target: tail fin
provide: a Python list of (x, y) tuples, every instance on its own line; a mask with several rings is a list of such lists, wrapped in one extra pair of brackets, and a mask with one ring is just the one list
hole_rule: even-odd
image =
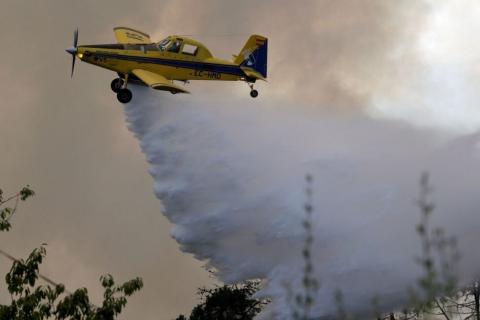
[(262, 36), (258, 35), (252, 35), (248, 40), (239, 54), (235, 58), (234, 63), (246, 68), (252, 69), (260, 74), (263, 78), (267, 78), (267, 61), (268, 43), (268, 39)]

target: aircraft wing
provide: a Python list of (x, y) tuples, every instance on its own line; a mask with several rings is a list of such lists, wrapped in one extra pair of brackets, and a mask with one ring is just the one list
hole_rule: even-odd
[(169, 91), (173, 93), (190, 93), (181, 87), (176, 85), (170, 80), (159, 74), (149, 71), (141, 69), (133, 69), (132, 73), (153, 89), (160, 90)]
[(125, 27), (115, 27), (114, 30), (115, 36), (119, 44), (148, 44), (152, 43), (152, 42), (149, 35), (140, 31)]

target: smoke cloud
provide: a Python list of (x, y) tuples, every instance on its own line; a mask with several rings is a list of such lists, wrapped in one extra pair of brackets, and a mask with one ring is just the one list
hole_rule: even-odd
[[(63, 50), (72, 44), (72, 31), (80, 28), (80, 44), (115, 43), (112, 27), (123, 25), (144, 30), (156, 41), (170, 34), (188, 34), (207, 45), (215, 56), (228, 59), (239, 50), (251, 32), (269, 36), (269, 83), (259, 85), (261, 106), (245, 100), (248, 88), (242, 83), (192, 84), (192, 97), (159, 98), (160, 93), (134, 94), (142, 108), (129, 110), (129, 121), (138, 120), (133, 127), (155, 161), (165, 161), (164, 169), (172, 175), (159, 180), (172, 187), (169, 194), (177, 195), (166, 207), (171, 220), (177, 219), (175, 234), (185, 250), (195, 252), (198, 257), (209, 258), (213, 251), (219, 256), (210, 260), (221, 268), (223, 278), (232, 280), (258, 275), (273, 279), (265, 293), (282, 295), (281, 279), (293, 280), (301, 256), (298, 247), (302, 234), (303, 175), (309, 171), (315, 175), (316, 229), (326, 220), (346, 218), (341, 199), (352, 199), (353, 189), (385, 201), (386, 210), (400, 203), (411, 219), (404, 227), (413, 233), (412, 227), (417, 218), (413, 204), (420, 171), (431, 168), (437, 203), (436, 222), (440, 225), (453, 221), (448, 230), (461, 235), (470, 221), (471, 231), (479, 226), (468, 219), (474, 197), (478, 177), (472, 167), (477, 152), (475, 135), (448, 143), (434, 132), (414, 130), (399, 123), (369, 120), (355, 114), (357, 110), (368, 111), (426, 125), (437, 124), (464, 132), (474, 132), (479, 129), (478, 87), (480, 83), (478, 4), (468, 0), (448, 1), (317, 0), (287, 1), (159, 0), (131, 1), (30, 1), (4, 0), (0, 16), (0, 36), (3, 41), (0, 81), (2, 92), (0, 131), (3, 152), (0, 161), (1, 188), (12, 191), (29, 182), (38, 194), (15, 218), (15, 231), (3, 236), (2, 248), (21, 258), (38, 243), (49, 242), (49, 254), (42, 272), (71, 288), (87, 286), (95, 302), (102, 301), (97, 276), (108, 271), (121, 281), (141, 275), (147, 286), (127, 304), (125, 318), (168, 319), (190, 310), (197, 302), (195, 288), (212, 282), (190, 255), (182, 255), (166, 232), (170, 227), (158, 213), (158, 202), (150, 193), (151, 178), (144, 174), (146, 165), (124, 123), (123, 115), (108, 86), (115, 74), (77, 62), (74, 78), (69, 80), (70, 56)], [(359, 210), (346, 220), (344, 233), (324, 227), (316, 231), (316, 251), (317, 271), (327, 273), (321, 277), (326, 306), (331, 297), (330, 288), (342, 284), (329, 274), (323, 260), (342, 274), (344, 269), (363, 266), (357, 255), (345, 263), (348, 229), (377, 211), (367, 213)], [(370, 222), (357, 225), (374, 230), (381, 243), (397, 226), (395, 220), (383, 219), (396, 226), (377, 230)], [(238, 229), (227, 237), (232, 224), (219, 217), (229, 209)], [(343, 118), (323, 115), (316, 110), (345, 110)], [(224, 188), (230, 191), (230, 200), (209, 191)], [(216, 170), (224, 172), (217, 185), (211, 187)], [(187, 222), (211, 225), (212, 229), (190, 227)], [(464, 235), (463, 244), (476, 243), (476, 237)], [(458, 215), (459, 219), (441, 219), (442, 212)], [(224, 89), (229, 91), (229, 100), (217, 101)], [(7, 273), (10, 263), (0, 262), (0, 273)], [(176, 134), (164, 137), (158, 130), (176, 130)], [(189, 180), (202, 178), (193, 173), (210, 177), (194, 185)], [(176, 152), (181, 145), (199, 154)], [(309, 120), (296, 113), (310, 109)], [(186, 171), (185, 158), (197, 165)], [(285, 262), (286, 247), (291, 254), (291, 265)], [(283, 100), (283, 107), (263, 101)], [(233, 205), (212, 210), (208, 209), (221, 203)], [(8, 301), (6, 290), (1, 290), (0, 300)], [(348, 298), (356, 287), (343, 288)], [(339, 189), (337, 200), (326, 197)], [(247, 253), (253, 242), (261, 248)], [(232, 249), (227, 262), (223, 250)], [(275, 236), (278, 249), (270, 251)], [(200, 213), (189, 216), (191, 206)], [(185, 197), (183, 207), (173, 207)], [(192, 245), (201, 239), (206, 246)], [(410, 262), (410, 252), (401, 256)], [(432, 73), (425, 65), (436, 65)], [(400, 197), (393, 203), (387, 202), (394, 196)], [(169, 168), (178, 160), (178, 169)], [(419, 39), (425, 45), (418, 51)]]
[(420, 63), (414, 52), (418, 33), (422, 28), (430, 8), (424, 1), (405, 1), (399, 2), (343, 0), (304, 0), (300, 5), (287, 0), (278, 0), (230, 2), (219, 0), (211, 0), (201, 3), (193, 1), (172, 1), (162, 7), (152, 36), (157, 39), (169, 34), (187, 34), (201, 41), (211, 49), (214, 55), (230, 60), (232, 54), (237, 54), (245, 41), (250, 34), (261, 34), (269, 37), (269, 95), (275, 95), (284, 100), (303, 101), (303, 107), (311, 106), (315, 109), (342, 111), (348, 112), (366, 107), (372, 98), (372, 94), (380, 85), (387, 90), (396, 90), (399, 84), (409, 81), (409, 75), (417, 69)]
[(259, 293), (273, 297), (273, 302), (263, 315), (287, 315), (285, 283), (299, 289), (303, 262), (301, 252), (304, 236), (302, 226), (305, 182), (304, 177), (307, 172), (314, 176), (314, 243), (313, 256), (316, 275), (322, 284), (315, 305), (316, 316), (328, 316), (334, 312), (333, 292), (338, 289), (344, 292), (348, 309), (360, 315), (370, 312), (370, 299), (377, 294), (384, 311), (405, 303), (407, 287), (414, 285), (420, 271), (413, 258), (421, 250), (414, 230), (420, 216), (415, 205), (420, 173), (426, 169), (431, 173), (435, 187), (434, 200), (438, 207), (434, 216), (435, 224), (445, 227), (459, 238), (461, 251), (468, 252), (461, 264), (461, 280), (466, 281), (478, 275), (479, 252), (471, 251), (480, 222), (478, 218), (478, 198), (475, 191), (480, 177), (478, 169), (480, 139), (478, 135), (452, 137), (437, 131), (416, 129), (404, 123), (384, 120), (373, 120), (363, 115), (308, 117), (300, 114), (288, 105), (272, 107), (245, 99), (216, 101), (199, 98), (161, 96), (141, 88), (135, 88), (135, 101), (124, 108), (129, 127), (139, 140), (150, 166), (150, 172), (155, 181), (155, 193), (164, 206), (164, 213), (174, 225), (171, 233), (184, 251), (189, 252), (218, 270), (219, 277), (228, 283), (254, 278), (267, 279), (267, 286)]

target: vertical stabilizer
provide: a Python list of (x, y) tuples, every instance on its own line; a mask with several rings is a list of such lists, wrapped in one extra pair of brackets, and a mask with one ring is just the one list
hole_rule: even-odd
[(258, 35), (252, 35), (248, 40), (241, 51), (235, 58), (234, 62), (242, 67), (250, 68), (260, 73), (265, 79), (267, 76), (267, 64), (268, 42), (268, 38)]

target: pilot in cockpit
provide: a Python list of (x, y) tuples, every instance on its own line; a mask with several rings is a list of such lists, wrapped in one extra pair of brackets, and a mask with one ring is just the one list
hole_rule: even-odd
[(181, 43), (181, 41), (177, 40), (173, 42), (173, 44), (169, 47), (167, 51), (175, 53), (178, 53), (180, 49)]

